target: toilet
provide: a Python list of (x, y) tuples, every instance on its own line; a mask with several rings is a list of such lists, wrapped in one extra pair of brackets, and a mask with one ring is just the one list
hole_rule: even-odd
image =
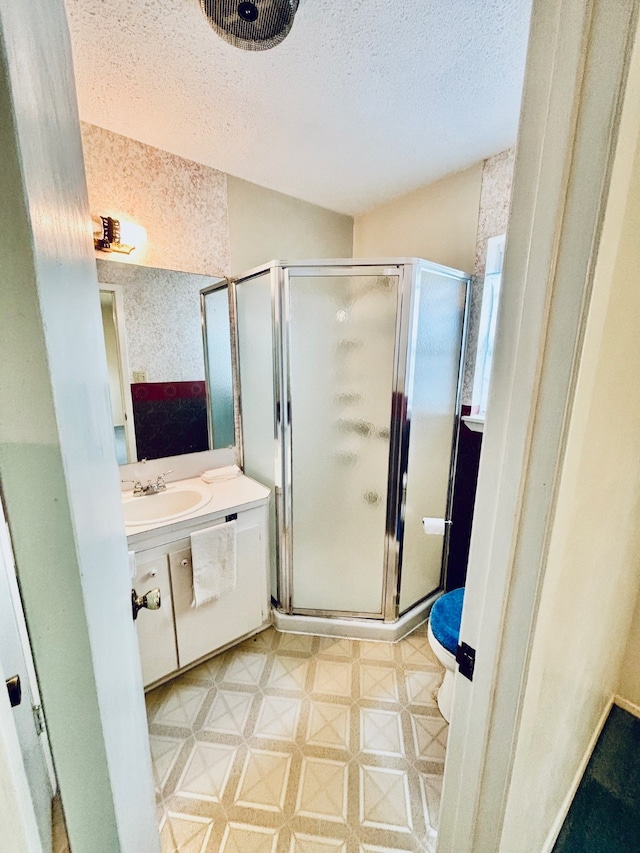
[(456, 666), (456, 653), (459, 640), (460, 628), (464, 594), (464, 588), (460, 588), (444, 594), (433, 604), (428, 623), (428, 639), (432, 650), (445, 669), (445, 677), (438, 691), (437, 700), (439, 709), (446, 722), (450, 721), (453, 697), (454, 677)]

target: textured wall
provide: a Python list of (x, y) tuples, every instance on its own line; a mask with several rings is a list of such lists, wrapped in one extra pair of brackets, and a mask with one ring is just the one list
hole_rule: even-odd
[(204, 362), (199, 291), (218, 280), (211, 277), (128, 264), (124, 265), (98, 259), (98, 278), (100, 282), (121, 285), (123, 296), (128, 356), (130, 372), (129, 381), (133, 380), (132, 371), (145, 371), (147, 382), (195, 381), (204, 379)]
[(487, 250), (487, 242), (489, 238), (506, 232), (509, 213), (515, 154), (515, 149), (509, 149), (483, 161), (483, 166), (473, 273), (466, 354), (462, 398), (463, 405), (470, 405), (473, 386), (473, 374), (475, 363), (482, 298), (482, 290)]
[(109, 215), (141, 225), (147, 230), (148, 240), (146, 246), (137, 248), (130, 258), (120, 255), (110, 259), (155, 267), (214, 275), (229, 274), (230, 262), (226, 175), (216, 170), (92, 125), (82, 123), (82, 137), (90, 205), (92, 215)]
[(511, 148), (485, 160), (483, 164), (482, 183), (479, 212), (475, 262), (473, 273), (480, 278), (484, 275), (488, 238), (505, 233), (507, 228), (510, 204), (515, 155), (515, 149)]

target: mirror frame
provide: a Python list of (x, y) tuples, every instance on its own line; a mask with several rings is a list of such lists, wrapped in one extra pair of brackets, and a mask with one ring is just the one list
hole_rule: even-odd
[(131, 385), (128, 380), (129, 374), (129, 363), (127, 347), (127, 339), (124, 318), (124, 305), (122, 288), (121, 284), (102, 282), (98, 281), (99, 293), (107, 292), (112, 294), (113, 300), (112, 304), (114, 325), (115, 326), (120, 392), (125, 418), (125, 441), (127, 456), (127, 465), (138, 461)]
[[(132, 263), (123, 265), (129, 268), (139, 268), (148, 274), (154, 271), (190, 275), (217, 280), (193, 294), (200, 294), (200, 314), (207, 414), (207, 430), (209, 447), (206, 451), (189, 452), (170, 457), (158, 457), (157, 459), (169, 458), (175, 460), (192, 456), (200, 456), (204, 453), (218, 453), (212, 446), (212, 434), (210, 422), (211, 404), (208, 358), (202, 293), (228, 286), (231, 360), (232, 368), (234, 432), (235, 444), (223, 449), (231, 451), (237, 464), (242, 466), (243, 455), (237, 361), (237, 345), (235, 331), (235, 313), (233, 309), (234, 292), (232, 282), (224, 277)], [(130, 380), (130, 367), (128, 355), (128, 337), (125, 319), (123, 282), (108, 280), (112, 277), (104, 268), (109, 264), (109, 271), (118, 276), (115, 267), (122, 264), (97, 257), (96, 262), (99, 291), (114, 293), (114, 306), (121, 391), (126, 415), (125, 428), (128, 460), (119, 467), (134, 465), (141, 461), (138, 457)], [(148, 462), (158, 461), (154, 458)]]
[(209, 294), (226, 288), (228, 302), (231, 360), (231, 370), (233, 393), (234, 436), (235, 440), (234, 448), (237, 465), (244, 471), (244, 463), (241, 398), (240, 386), (239, 358), (236, 323), (237, 312), (236, 301), (235, 279), (224, 278), (220, 281), (200, 291), (200, 299), (205, 370), (205, 383), (207, 406), (207, 420), (209, 435), (210, 450), (214, 450), (213, 441), (212, 407), (209, 351), (207, 343), (207, 325), (205, 305), (205, 298)]

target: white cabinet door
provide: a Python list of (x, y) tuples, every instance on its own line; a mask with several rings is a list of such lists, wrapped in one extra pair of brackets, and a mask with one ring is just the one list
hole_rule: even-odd
[(157, 551), (141, 552), (136, 555), (136, 575), (134, 581), (134, 587), (140, 596), (157, 586), (161, 591), (161, 606), (159, 610), (153, 611), (143, 609), (139, 611), (136, 625), (139, 643), (144, 686), (146, 686), (169, 674), (178, 668), (175, 638), (171, 589), (167, 553), (158, 555)]
[(263, 624), (267, 613), (267, 576), (266, 555), (262, 532), (265, 528), (264, 511), (256, 509), (237, 514), (236, 537), (236, 587), (218, 599), (203, 605), (196, 609), (192, 609), (192, 569), (190, 547), (185, 547), (169, 554), (176, 621), (179, 666), (183, 667), (258, 628)]
[[(46, 735), (37, 732), (33, 710), (34, 697), (31, 691), (31, 679), (29, 669), (34, 672), (32, 658), (29, 666), (26, 658), (30, 653), (27, 630), (21, 604), (15, 572), (13, 554), (1, 504), (0, 507), (0, 673), (4, 679), (19, 676), (22, 693), (22, 700), (11, 712), (14, 720), (36, 818), (38, 823), (43, 850), (51, 850), (51, 802), (53, 793), (45, 756), (49, 749), (45, 744)], [(11, 840), (5, 835), (5, 841), (11, 848)]]

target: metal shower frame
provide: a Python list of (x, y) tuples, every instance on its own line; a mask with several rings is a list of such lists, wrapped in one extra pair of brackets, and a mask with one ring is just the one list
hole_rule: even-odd
[[(275, 443), (280, 455), (275, 461), (276, 552), (278, 589), (275, 604), (280, 611), (290, 615), (338, 617), (394, 622), (400, 617), (400, 591), (408, 461), (421, 273), (425, 270), (460, 281), (465, 285), (465, 306), (459, 358), (460, 367), (456, 395), (445, 519), (450, 522), (460, 420), (460, 407), (470, 294), (470, 279), (465, 273), (417, 258), (340, 259), (287, 262), (275, 260), (255, 268), (234, 279), (219, 282), (205, 292), (228, 286), (233, 348), (234, 397), (238, 462), (242, 467), (243, 457), (240, 358), (237, 329), (237, 288), (246, 282), (269, 273), (270, 277), (274, 398), (273, 426)], [(290, 330), (289, 303), (291, 278), (298, 275), (308, 277), (374, 275), (398, 276), (389, 455), (387, 501), (383, 566), (383, 592), (379, 613), (293, 608), (292, 517), (292, 431), (290, 373)], [(448, 522), (445, 527), (440, 585), (444, 587), (451, 526)], [(430, 596), (431, 592), (407, 609), (412, 610)]]

